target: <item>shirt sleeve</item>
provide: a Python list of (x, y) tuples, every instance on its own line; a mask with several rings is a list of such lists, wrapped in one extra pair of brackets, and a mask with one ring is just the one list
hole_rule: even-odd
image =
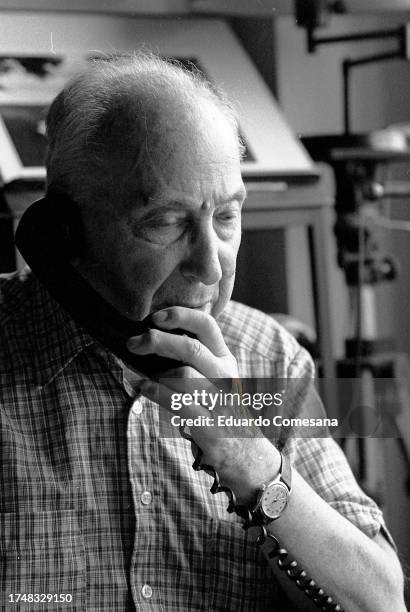
[[(290, 437), (286, 442), (284, 452), (288, 453), (291, 462), (302, 477), (306, 480), (319, 496), (323, 498), (327, 503), (372, 539), (381, 532), (397, 553), (397, 548), (386, 526), (382, 512), (374, 500), (364, 493), (358, 484), (343, 452), (333, 438), (329, 434), (322, 437)], [(314, 376), (314, 365), (309, 355), (304, 349), (300, 349), (291, 362), (288, 372), (288, 377), (300, 379), (295, 387), (299, 392), (299, 402), (303, 404), (309, 396), (307, 391)]]
[(306, 480), (319, 496), (323, 498), (329, 505), (341, 514), (369, 537), (374, 538), (380, 531), (396, 551), (397, 550), (394, 542), (386, 527), (382, 512), (375, 502), (367, 495), (363, 491), (358, 484), (343, 452), (335, 441), (331, 437), (325, 438), (301, 438), (289, 440), (287, 451), (294, 466), (302, 477)]

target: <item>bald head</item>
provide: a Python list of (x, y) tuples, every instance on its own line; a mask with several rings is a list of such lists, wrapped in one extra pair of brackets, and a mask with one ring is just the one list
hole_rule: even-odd
[(223, 95), (196, 72), (189, 72), (178, 65), (164, 60), (154, 55), (139, 54), (94, 62), (84, 71), (71, 80), (51, 105), (47, 120), (47, 131), (49, 146), (47, 160), (48, 189), (66, 193), (83, 207), (115, 202), (116, 207), (126, 206), (130, 199), (134, 204), (137, 196), (143, 203), (149, 198), (153, 189), (157, 189), (172, 170), (173, 159), (181, 157), (174, 154), (184, 148), (187, 162), (195, 156), (196, 142), (212, 139), (212, 131), (223, 125), (237, 141), (238, 156), (241, 150), (235, 113)]

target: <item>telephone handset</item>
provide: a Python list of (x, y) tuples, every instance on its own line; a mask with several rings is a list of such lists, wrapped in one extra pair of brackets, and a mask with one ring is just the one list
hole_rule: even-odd
[[(154, 326), (149, 316), (141, 321), (133, 321), (123, 316), (86, 281), (70, 262), (70, 258), (79, 254), (81, 247), (81, 219), (78, 207), (65, 194), (48, 194), (42, 199), (37, 201), (29, 207), (23, 215), (16, 231), (15, 243), (25, 260), (39, 280), (46, 286), (50, 293), (77, 322), (89, 333), (132, 368), (149, 377), (157, 376), (163, 372), (183, 365), (182, 362), (152, 354), (139, 356), (128, 351), (126, 343), (130, 337), (142, 334)], [(183, 330), (173, 330), (171, 333), (193, 335)]]

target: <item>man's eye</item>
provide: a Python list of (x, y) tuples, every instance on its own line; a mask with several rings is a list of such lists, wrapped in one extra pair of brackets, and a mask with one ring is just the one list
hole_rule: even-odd
[(163, 244), (170, 243), (180, 238), (185, 232), (187, 225), (186, 219), (175, 217), (166, 217), (162, 218), (155, 218), (140, 222), (134, 226), (134, 234), (138, 237), (148, 241)]
[(238, 211), (234, 210), (226, 210), (228, 211), (223, 211), (216, 214), (216, 217), (217, 221), (222, 223), (229, 224), (234, 223), (238, 221), (240, 217), (240, 213)]

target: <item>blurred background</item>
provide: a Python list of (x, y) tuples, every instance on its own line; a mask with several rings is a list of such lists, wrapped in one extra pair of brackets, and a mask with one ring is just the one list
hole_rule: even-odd
[[(93, 58), (144, 47), (200, 69), (210, 79), (222, 86), (237, 106), (246, 153), (242, 167), (249, 194), (244, 213), (244, 229), (234, 298), (277, 316), (305, 344), (317, 362), (323, 398), (330, 414), (349, 421), (350, 429), (339, 432), (338, 439), (363, 487), (381, 504), (403, 560), (410, 565), (409, 506), (410, 408), (409, 404), (410, 304), (410, 81), (409, 46), (410, 0), (294, 0), (0, 0), (0, 272), (11, 272), (25, 264), (13, 245), (13, 233), (20, 217), (29, 204), (44, 194), (44, 119), (48, 104), (76, 68)], [(348, 409), (340, 404), (346, 392)]]

